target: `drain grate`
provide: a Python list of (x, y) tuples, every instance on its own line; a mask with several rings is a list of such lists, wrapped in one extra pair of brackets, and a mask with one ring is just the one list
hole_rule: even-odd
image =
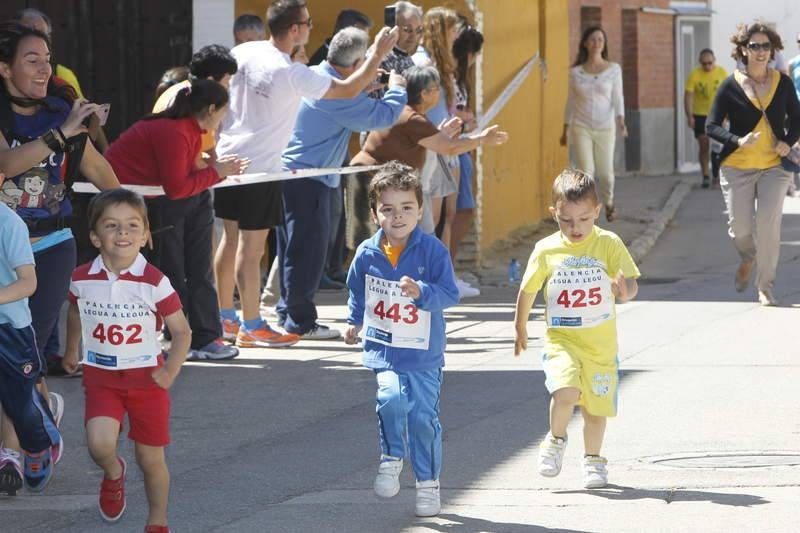
[(645, 458), (640, 460), (652, 464), (672, 468), (711, 469), (738, 468), (753, 468), (788, 467), (800, 466), (800, 452), (697, 452)]

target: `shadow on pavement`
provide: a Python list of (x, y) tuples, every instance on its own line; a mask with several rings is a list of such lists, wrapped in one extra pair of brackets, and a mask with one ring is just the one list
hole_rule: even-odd
[(433, 531), (452, 533), (484, 533), (488, 532), (497, 533), (518, 533), (523, 532), (538, 533), (551, 532), (578, 533), (578, 530), (564, 529), (555, 529), (527, 524), (490, 521), (448, 513), (438, 515), (438, 518), (450, 521), (451, 523), (442, 524), (435, 522), (418, 522), (414, 525), (420, 527), (425, 527)]
[(625, 501), (648, 499), (663, 500), (667, 503), (688, 501), (697, 502), (708, 502), (720, 505), (743, 507), (748, 507), (770, 503), (770, 501), (760, 496), (748, 494), (720, 493), (700, 490), (672, 489), (655, 490), (651, 489), (639, 489), (631, 487), (610, 484), (602, 489), (563, 491), (554, 491), (553, 494), (585, 494), (605, 498), (610, 500)]

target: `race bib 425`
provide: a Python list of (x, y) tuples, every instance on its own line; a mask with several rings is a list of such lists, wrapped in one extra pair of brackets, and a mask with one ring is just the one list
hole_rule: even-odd
[(612, 318), (613, 314), (613, 297), (608, 276), (603, 268), (598, 266), (593, 267), (571, 268), (563, 267), (555, 270), (548, 282), (547, 291), (547, 307), (548, 327), (563, 328), (581, 328), (594, 327)]

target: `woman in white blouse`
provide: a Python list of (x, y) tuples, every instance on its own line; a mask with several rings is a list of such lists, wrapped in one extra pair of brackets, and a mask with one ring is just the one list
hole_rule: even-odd
[(576, 166), (593, 175), (599, 181), (602, 200), (605, 206), (607, 221), (613, 221), (617, 215), (614, 204), (614, 147), (617, 128), (623, 137), (628, 137), (624, 119), (624, 106), (621, 69), (618, 64), (609, 61), (606, 32), (601, 27), (591, 27), (583, 32), (576, 61), (570, 71), (568, 96), (563, 131), (560, 142), (563, 147), (567, 145), (568, 134), (575, 151)]

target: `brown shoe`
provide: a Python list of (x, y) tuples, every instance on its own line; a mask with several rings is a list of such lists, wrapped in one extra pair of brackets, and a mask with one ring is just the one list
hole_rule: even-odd
[(735, 287), (737, 292), (743, 292), (747, 289), (754, 262), (752, 261), (742, 261), (737, 270), (735, 276)]

